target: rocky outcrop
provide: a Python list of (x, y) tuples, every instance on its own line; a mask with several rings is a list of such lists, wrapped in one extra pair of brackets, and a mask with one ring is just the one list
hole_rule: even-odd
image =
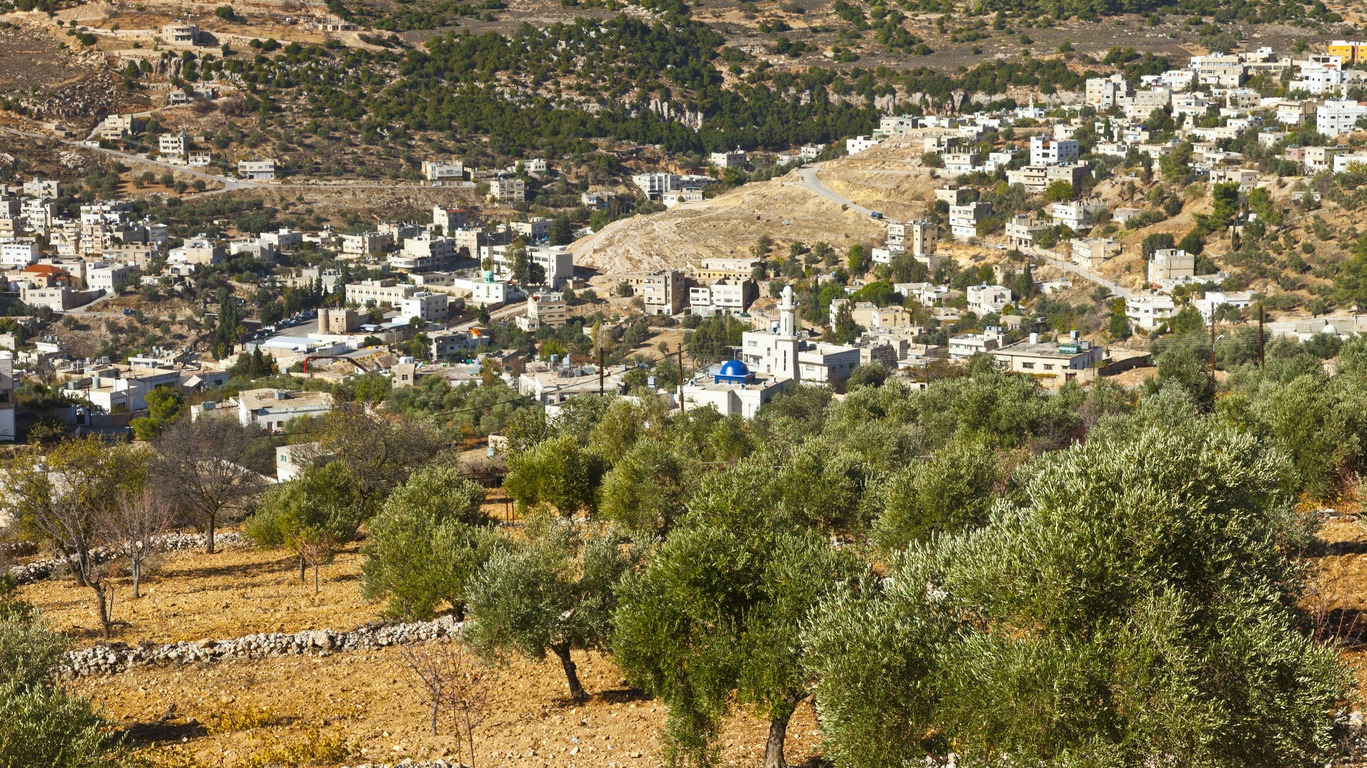
[(464, 624), (449, 616), (430, 621), (395, 624), (374, 624), (343, 632), (325, 629), (300, 631), (296, 633), (261, 633), (228, 640), (205, 640), (136, 647), (125, 647), (101, 645), (69, 652), (60, 674), (65, 678), (115, 674), (139, 667), (252, 660), (294, 655), (321, 655), (420, 642), (459, 634)]
[[(19, 584), (27, 584), (46, 579), (69, 568), (71, 564), (63, 558), (53, 558), (11, 567), (8, 574)], [(204, 548), (206, 538), (201, 534), (175, 533), (160, 536), (155, 539), (155, 547), (157, 551), (182, 551)], [(226, 548), (248, 546), (249, 542), (240, 534), (235, 532), (221, 532), (216, 535), (216, 546)], [(97, 563), (104, 562), (116, 557), (121, 553), (120, 549), (113, 547), (95, 549), (92, 555)]]

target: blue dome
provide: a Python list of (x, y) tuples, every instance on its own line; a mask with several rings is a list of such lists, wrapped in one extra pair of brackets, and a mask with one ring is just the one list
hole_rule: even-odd
[(742, 378), (748, 376), (750, 372), (748, 368), (742, 361), (733, 359), (722, 364), (719, 371), (719, 375), (729, 377), (738, 377)]

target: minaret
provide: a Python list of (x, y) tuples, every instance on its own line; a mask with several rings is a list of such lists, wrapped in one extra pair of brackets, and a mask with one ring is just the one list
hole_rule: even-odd
[(777, 363), (774, 367), (780, 378), (791, 379), (796, 382), (800, 379), (800, 367), (798, 362), (799, 344), (796, 319), (796, 303), (792, 287), (789, 285), (784, 287), (778, 307), (780, 314), (779, 328), (774, 348)]
[(785, 285), (783, 289), (778, 307), (780, 313), (779, 336), (783, 338), (796, 338), (796, 303), (791, 285)]

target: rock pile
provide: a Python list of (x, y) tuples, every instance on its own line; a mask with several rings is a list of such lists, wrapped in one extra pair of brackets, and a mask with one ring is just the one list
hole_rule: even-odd
[[(70, 566), (64, 558), (53, 558), (11, 567), (8, 572), (18, 584), (27, 584), (46, 579)], [(204, 548), (206, 539), (203, 534), (174, 533), (160, 536), (155, 539), (155, 547), (157, 551), (180, 551)], [(223, 532), (216, 535), (216, 547), (234, 547), (247, 546), (248, 542), (241, 534), (234, 532)], [(97, 563), (104, 562), (118, 556), (122, 550), (112, 547), (95, 549), (91, 554)]]
[(102, 645), (68, 652), (60, 674), (67, 679), (84, 676), (116, 674), (138, 667), (259, 659), (293, 655), (328, 655), (338, 652), (370, 649), (424, 641), (460, 634), (463, 624), (448, 616), (431, 621), (396, 624), (372, 624), (346, 632), (324, 629), (303, 631), (296, 633), (261, 633), (228, 640), (203, 640), (162, 645), (146, 645), (134, 648)]
[(406, 759), (397, 763), (368, 763), (351, 766), (344, 766), (344, 768), (465, 768), (463, 763), (438, 759), (426, 762), (417, 762), (410, 759)]

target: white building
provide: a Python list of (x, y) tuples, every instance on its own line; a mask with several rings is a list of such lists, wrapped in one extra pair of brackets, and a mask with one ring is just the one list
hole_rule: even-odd
[(260, 160), (240, 160), (237, 167), (239, 177), (255, 181), (272, 181), (276, 179), (277, 167), (274, 159), (264, 159)]
[(455, 161), (449, 163), (437, 161), (424, 161), (421, 168), (425, 179), (431, 182), (458, 181), (464, 179), (464, 171), (463, 162)]
[(880, 139), (870, 136), (858, 136), (846, 140), (846, 151), (848, 155), (856, 155), (865, 151), (880, 143)]
[(158, 151), (160, 155), (181, 158), (187, 153), (189, 145), (189, 137), (183, 132), (161, 134), (158, 139)]
[(1143, 295), (1126, 300), (1126, 316), (1132, 326), (1147, 330), (1153, 330), (1176, 314), (1176, 304), (1170, 296), (1162, 295)]
[(1065, 203), (1054, 203), (1049, 208), (1052, 219), (1056, 225), (1065, 226), (1075, 232), (1084, 232), (1090, 230), (1094, 225), (1098, 217), (1107, 210), (1106, 206), (1099, 204), (1080, 201)]
[(738, 148), (731, 151), (714, 152), (710, 153), (709, 162), (712, 166), (723, 169), (743, 167), (747, 161), (747, 156), (746, 152)]
[(1345, 100), (1328, 100), (1316, 110), (1316, 130), (1321, 134), (1332, 137), (1356, 130), (1358, 121), (1367, 116), (1367, 103)]
[(1253, 296), (1250, 292), (1227, 292), (1207, 291), (1202, 299), (1192, 300), (1192, 304), (1201, 314), (1204, 321), (1210, 322), (1216, 310), (1223, 306), (1229, 306), (1242, 310), (1251, 307), (1254, 301)]
[(702, 376), (711, 376), (711, 382), (695, 380), (682, 386), (683, 407), (688, 410), (711, 407), (723, 416), (737, 415), (745, 419), (753, 418), (762, 406), (770, 402), (775, 395), (785, 390), (793, 381), (756, 376), (742, 360), (731, 360), (723, 363), (711, 373), (704, 372)]
[(22, 268), (37, 262), (41, 253), (37, 242), (30, 241), (28, 242), (11, 242), (0, 244), (0, 267), (9, 268)]
[(1078, 142), (1073, 140), (1058, 140), (1036, 136), (1031, 138), (1030, 149), (1030, 166), (1048, 166), (1068, 164), (1073, 162), (1078, 158), (1079, 152)]
[(990, 204), (981, 202), (970, 202), (960, 205), (951, 205), (949, 211), (949, 222), (952, 235), (959, 239), (969, 239), (977, 236), (977, 223), (990, 214), (991, 209)]
[(1174, 248), (1156, 250), (1148, 266), (1148, 279), (1150, 283), (1159, 284), (1175, 281), (1188, 280), (1195, 277), (1195, 257), (1183, 250)]
[(268, 432), (275, 433), (282, 431), (289, 422), (299, 417), (315, 417), (327, 414), (332, 410), (333, 400), (331, 393), (308, 391), (292, 391), (268, 388), (242, 391), (237, 397), (237, 412), (239, 423), (244, 427), (256, 426)]
[(980, 316), (992, 313), (1000, 313), (1002, 309), (1011, 303), (1013, 299), (1012, 292), (1003, 286), (982, 284), (975, 286), (969, 286), (966, 290), (966, 297), (968, 304), (968, 308)]
[(526, 197), (526, 184), (522, 179), (511, 177), (503, 177), (492, 180), (489, 187), (489, 197), (495, 201), (507, 203), (513, 203), (524, 202)]

